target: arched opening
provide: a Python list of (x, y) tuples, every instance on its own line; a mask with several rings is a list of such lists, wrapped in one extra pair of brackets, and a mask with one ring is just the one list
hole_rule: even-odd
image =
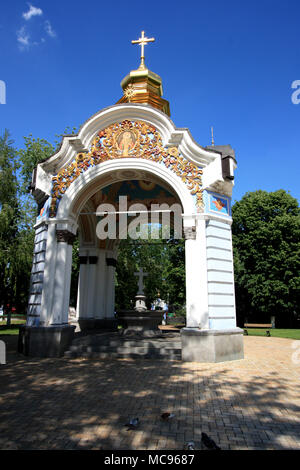
[[(138, 289), (134, 273), (139, 267), (150, 271), (146, 281), (147, 307), (150, 309), (158, 295), (164, 294), (167, 300), (172, 302), (173, 309), (181, 303), (182, 308), (185, 302), (185, 279), (182, 204), (174, 190), (168, 183), (152, 175), (130, 170), (124, 170), (117, 175), (119, 180), (104, 186), (100, 179), (89, 188), (85, 189), (73, 206), (79, 209), (78, 217), (77, 272), (71, 282), (72, 301), (71, 312), (76, 315), (75, 320), (81, 330), (106, 327), (111, 328), (115, 323), (115, 313), (117, 309), (131, 307)], [(167, 284), (172, 276), (172, 272), (166, 274), (166, 267), (163, 263), (171, 263), (177, 249), (180, 253), (179, 257), (182, 263), (182, 275), (180, 280), (178, 275), (178, 288), (168, 291)], [(74, 290), (78, 272), (78, 294), (75, 299)], [(117, 258), (120, 250), (122, 252), (121, 261)], [(146, 258), (152, 254), (155, 259), (151, 260)], [(114, 291), (117, 282), (117, 299)], [(112, 233), (107, 233), (110, 225)]]

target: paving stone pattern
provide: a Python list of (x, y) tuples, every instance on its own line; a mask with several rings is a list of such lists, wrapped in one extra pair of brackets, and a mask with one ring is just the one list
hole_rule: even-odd
[[(299, 392), (300, 365), (292, 362), (293, 341), (288, 339), (260, 337), (245, 337), (245, 360), (215, 364), (185, 363), (176, 360), (128, 359), (94, 359), (78, 358), (40, 359), (24, 357), (8, 350), (6, 365), (0, 365), (0, 449), (105, 449), (182, 450), (187, 440), (194, 440), (197, 449), (201, 449), (201, 432), (205, 432), (223, 449), (300, 449), (300, 396)], [(137, 430), (129, 431), (124, 425), (132, 417), (138, 416), (141, 424)], [(175, 417), (169, 422), (162, 422), (160, 414), (167, 411), (174, 413)]]
[(101, 333), (83, 336), (74, 339), (68, 351), (65, 352), (65, 357), (74, 358), (81, 357), (97, 359), (103, 359), (116, 357), (123, 358), (138, 358), (149, 359), (154, 358), (170, 360), (181, 360), (181, 340), (178, 332), (169, 328), (158, 336), (152, 337), (145, 337), (134, 334), (129, 336), (120, 334), (119, 332)]

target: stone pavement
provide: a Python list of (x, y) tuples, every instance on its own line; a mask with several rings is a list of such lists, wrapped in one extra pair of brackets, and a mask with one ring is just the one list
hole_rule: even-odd
[[(119, 359), (105, 360), (79, 359), (32, 359), (8, 351), (6, 365), (0, 365), (0, 449), (115, 449), (182, 450), (185, 443), (190, 439), (194, 440), (197, 449), (201, 449), (201, 431), (206, 432), (223, 449), (300, 449), (300, 396), (299, 392), (300, 374), (300, 354), (296, 354), (295, 341), (287, 339), (245, 336), (245, 359), (228, 363), (210, 364), (184, 363), (177, 361)], [(132, 417), (140, 417), (140, 425), (137, 430), (128, 431), (124, 424)], [(172, 411), (176, 416), (169, 422), (163, 422), (160, 418), (161, 412)], [(300, 349), (300, 341), (296, 345)]]

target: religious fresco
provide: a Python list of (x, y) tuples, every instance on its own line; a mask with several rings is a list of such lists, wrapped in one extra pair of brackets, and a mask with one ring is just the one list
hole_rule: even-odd
[(231, 206), (230, 202), (231, 198), (222, 195), (222, 196), (218, 195), (218, 194), (207, 191), (204, 191), (203, 200), (204, 200), (205, 208), (205, 212), (214, 213), (225, 216), (231, 216)]
[(108, 186), (98, 191), (91, 199), (94, 204), (95, 208), (104, 203), (108, 203), (113, 205), (118, 210), (120, 196), (127, 196), (127, 206), (138, 203), (142, 203), (150, 210), (152, 204), (159, 204), (166, 203), (170, 206), (175, 203), (178, 203), (178, 199), (168, 191), (160, 186), (150, 181), (138, 180), (130, 180), (126, 181), (121, 181)]
[(37, 219), (40, 219), (42, 217), (49, 217), (50, 211), (50, 206), (51, 198), (48, 198), (41, 209), (40, 209), (39, 213), (37, 217)]
[(138, 139), (138, 137), (134, 132), (130, 130), (131, 131), (122, 131), (118, 133), (116, 138), (115, 139), (115, 144), (120, 156), (124, 157), (129, 156), (133, 153), (135, 147)]
[(164, 148), (161, 137), (155, 127), (143, 121), (130, 121), (126, 120), (122, 122), (113, 124), (107, 128), (98, 132), (92, 141), (89, 150), (85, 153), (78, 153), (73, 162), (55, 175), (52, 179), (53, 184), (52, 189), (52, 198), (50, 212), (50, 217), (55, 217), (59, 201), (73, 181), (90, 168), (101, 163), (112, 159), (131, 158), (147, 159), (163, 165), (168, 168), (181, 178), (191, 193), (196, 196), (196, 205), (200, 211), (202, 207), (202, 169), (182, 156), (176, 147)]

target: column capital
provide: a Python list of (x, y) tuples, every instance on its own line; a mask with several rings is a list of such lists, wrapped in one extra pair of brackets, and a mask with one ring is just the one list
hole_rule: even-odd
[(60, 229), (56, 230), (56, 238), (58, 243), (64, 242), (70, 244), (68, 245), (73, 245), (73, 243), (76, 237), (76, 235), (69, 231), (65, 229), (61, 230)]

